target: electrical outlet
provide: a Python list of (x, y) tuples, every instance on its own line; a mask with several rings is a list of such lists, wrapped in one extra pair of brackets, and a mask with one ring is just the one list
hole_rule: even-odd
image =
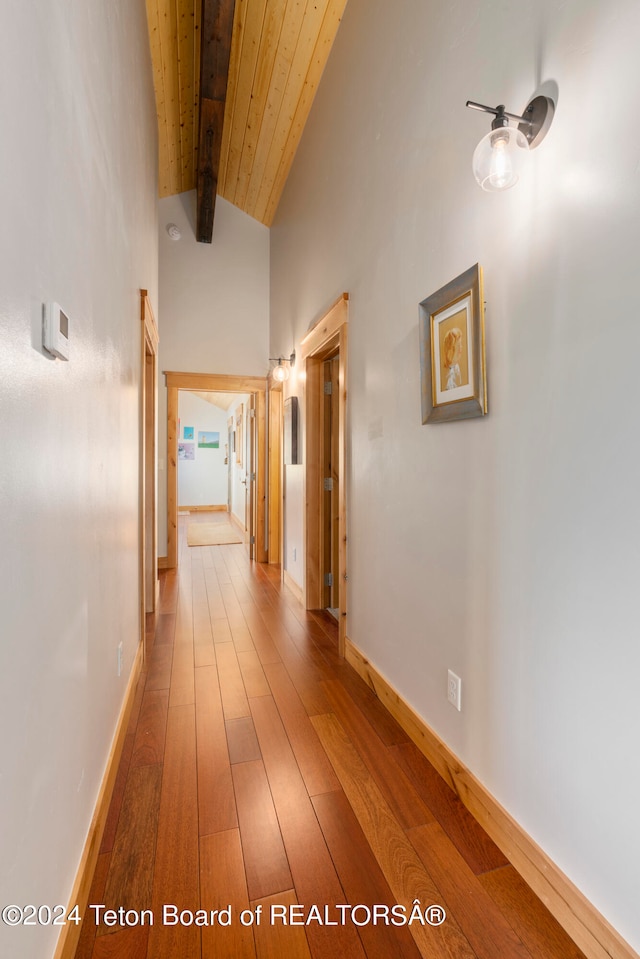
[(120, 677), (122, 673), (123, 659), (123, 642), (121, 641), (117, 648), (117, 676)]
[(447, 699), (459, 711), (461, 711), (461, 678), (450, 670), (448, 670)]

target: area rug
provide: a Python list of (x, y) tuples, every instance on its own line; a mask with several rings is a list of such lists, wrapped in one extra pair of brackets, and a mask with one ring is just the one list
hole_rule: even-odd
[(242, 543), (243, 539), (242, 534), (237, 530), (232, 527), (230, 523), (190, 523), (187, 527), (187, 542), (189, 546), (201, 546), (235, 544)]

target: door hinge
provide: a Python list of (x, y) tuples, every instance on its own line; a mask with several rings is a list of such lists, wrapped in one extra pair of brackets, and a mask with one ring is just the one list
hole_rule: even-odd
[(249, 413), (250, 418), (255, 418), (255, 410), (250, 408)]
[(324, 384), (324, 394), (327, 395), (332, 395), (333, 390), (332, 387), (332, 381), (325, 381)]
[(255, 536), (250, 536), (250, 544), (253, 545), (255, 544)]
[(251, 473), (250, 476), (250, 482), (255, 482), (256, 478), (256, 474), (255, 473)]
[(325, 491), (333, 491), (334, 486), (334, 482), (332, 478), (324, 478), (323, 482)]
[(324, 585), (328, 587), (333, 587), (333, 574), (331, 573), (327, 573), (324, 577)]

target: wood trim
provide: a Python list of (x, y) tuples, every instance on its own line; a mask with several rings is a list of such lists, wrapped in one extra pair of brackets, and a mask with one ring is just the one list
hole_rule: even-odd
[(284, 584), (293, 594), (299, 602), (303, 603), (303, 591), (287, 570), (283, 570), (283, 580)]
[(159, 335), (157, 326), (147, 289), (140, 289), (141, 301), (141, 319), (144, 325), (145, 335), (148, 339), (149, 346), (156, 354), (158, 349), (159, 339)]
[(256, 421), (255, 434), (255, 450), (254, 465), (256, 477), (255, 501), (253, 505), (255, 520), (254, 526), (255, 546), (255, 552), (254, 557), (258, 563), (268, 563), (266, 499), (268, 461), (267, 450), (266, 396), (266, 377), (263, 389), (255, 393), (255, 417)]
[(266, 378), (257, 376), (238, 376), (222, 374), (194, 373), (188, 373), (169, 371), (163, 371), (168, 389), (174, 387), (182, 390), (201, 391), (211, 391), (247, 393), (265, 391), (266, 387)]
[(203, 505), (178, 505), (178, 511), (200, 512), (221, 511), (227, 512), (227, 503), (223, 504)]
[(347, 390), (348, 334), (347, 314), (348, 304), (344, 302), (344, 319), (339, 331), (340, 360), (339, 365), (339, 492), (338, 500), (339, 522), (339, 654), (344, 657), (347, 632), (347, 530), (346, 449), (346, 412)]
[(306, 362), (305, 381), (305, 432), (306, 446), (304, 458), (304, 496), (305, 508), (303, 530), (303, 539), (305, 606), (309, 609), (318, 609), (322, 607), (323, 589), (321, 581), (322, 563), (322, 478), (320, 446), (323, 414), (322, 405), (322, 362)]
[[(69, 911), (76, 905), (81, 916), (85, 915), (89, 898), (90, 889), (98, 857), (120, 760), (124, 745), (137, 687), (143, 664), (143, 644), (139, 644), (137, 650), (114, 735), (92, 818), (69, 901)], [(81, 931), (83, 925), (69, 922), (61, 930), (54, 955), (54, 959), (74, 959)]]
[(348, 320), (348, 306), (349, 294), (345, 291), (341, 296), (329, 309), (312, 327), (301, 341), (300, 348), (300, 358), (305, 358), (315, 353), (323, 347), (324, 343), (337, 333)]
[(230, 522), (236, 526), (243, 534), (243, 535), (247, 533), (247, 529), (241, 519), (232, 511), (230, 511), (229, 516)]
[(348, 294), (344, 293), (306, 335), (300, 349), (305, 375), (304, 401), (305, 407), (305, 423), (303, 549), (305, 560), (304, 604), (307, 609), (321, 608), (323, 604), (323, 585), (321, 581), (321, 550), (322, 546), (321, 509), (323, 490), (321, 470), (322, 462), (322, 429), (323, 415), (322, 392), (323, 360), (339, 352), (339, 458), (338, 467), (339, 485), (338, 520), (339, 552), (339, 654), (344, 656), (347, 627), (347, 593), (346, 442), (345, 424), (347, 391), (347, 358)]
[(156, 607), (157, 565), (157, 450), (156, 442), (157, 428), (157, 354), (159, 338), (157, 326), (147, 289), (140, 289), (141, 348), (140, 361), (140, 453), (139, 537), (140, 641), (144, 643), (146, 614), (154, 612)]
[(157, 453), (156, 434), (158, 418), (158, 328), (147, 290), (140, 290), (140, 318), (142, 325), (142, 347), (140, 360), (141, 392), (141, 447), (140, 451), (141, 469), (140, 489), (141, 493), (140, 528), (141, 544), (142, 598), (143, 626), (144, 631), (144, 613), (154, 613), (156, 590), (152, 578), (157, 580), (158, 546), (157, 513)]
[(166, 556), (158, 556), (158, 569), (165, 569), (169, 568), (168, 557)]
[(281, 564), (282, 528), (281, 518), (282, 492), (283, 488), (282, 479), (283, 462), (282, 447), (283, 421), (283, 402), (282, 383), (276, 384), (269, 378), (268, 467), (268, 564)]
[(390, 683), (347, 637), (345, 645), (345, 658), (377, 696), (387, 709), (499, 847), (534, 892), (542, 901), (573, 940), (589, 959), (638, 959), (638, 955), (524, 830), (473, 775), (450, 749), (399, 694)]
[(177, 503), (178, 489), (177, 455), (178, 435), (178, 388), (170, 387), (167, 391), (167, 557), (168, 569), (177, 567), (178, 551)]

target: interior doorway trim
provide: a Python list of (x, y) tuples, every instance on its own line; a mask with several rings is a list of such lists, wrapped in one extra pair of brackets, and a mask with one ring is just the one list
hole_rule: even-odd
[(175, 568), (178, 563), (178, 490), (177, 485), (178, 435), (178, 390), (247, 393), (255, 395), (256, 409), (256, 481), (254, 486), (256, 502), (257, 518), (255, 537), (255, 559), (259, 562), (267, 562), (265, 538), (266, 402), (266, 377), (171, 372), (165, 371), (167, 391), (167, 553), (166, 568)]
[(269, 564), (277, 565), (282, 564), (283, 522), (283, 511), (280, 507), (283, 497), (283, 397), (282, 382), (275, 382), (270, 374), (268, 381), (267, 403), (268, 437), (268, 478), (267, 499), (268, 559)]
[(305, 373), (305, 445), (303, 542), (305, 562), (304, 603), (307, 609), (318, 609), (323, 607), (322, 554), (322, 501), (324, 486), (322, 470), (323, 454), (323, 363), (328, 357), (339, 354), (339, 389), (338, 406), (339, 424), (338, 447), (338, 508), (339, 654), (344, 657), (347, 629), (347, 554), (346, 477), (346, 436), (345, 425), (347, 386), (347, 362), (348, 292), (344, 294), (312, 328), (301, 342), (300, 351)]
[(141, 289), (141, 355), (140, 450), (140, 575), (139, 579), (140, 601), (140, 622), (141, 642), (145, 637), (146, 614), (154, 612), (157, 604), (157, 472), (156, 468), (157, 402), (157, 372), (158, 330), (147, 290)]

